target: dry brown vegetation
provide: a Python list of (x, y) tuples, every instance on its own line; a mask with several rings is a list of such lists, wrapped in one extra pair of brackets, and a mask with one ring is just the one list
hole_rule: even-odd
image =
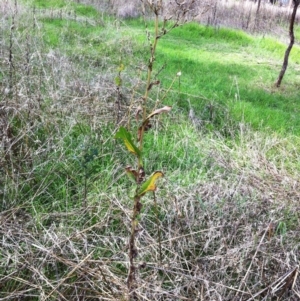
[[(278, 163), (266, 158), (266, 153), (275, 146), (278, 150), (278, 141), (257, 135), (245, 133), (246, 140), (241, 145), (228, 149), (225, 143), (210, 141), (205, 137), (198, 136), (197, 146), (203, 148), (206, 178), (184, 188), (172, 181), (158, 193), (160, 222), (156, 224), (151, 200), (146, 200), (141, 220), (138, 244), (140, 259), (137, 294), (143, 300), (296, 300), (299, 293), (298, 268), (299, 246), (299, 181), (284, 170), (278, 170)], [(125, 202), (118, 195), (99, 193), (95, 204), (83, 209), (40, 215), (40, 221), (35, 221), (22, 205), (1, 212), (1, 225), (2, 275), (1, 280), (3, 301), (38, 297), (44, 300), (123, 300), (126, 296), (126, 283), (127, 249), (130, 220), (130, 204)], [(158, 226), (161, 232), (161, 242), (159, 245), (157, 236)], [(13, 290), (8, 292), (9, 282)], [(187, 132), (193, 131), (189, 126)], [(92, 219), (98, 220), (93, 224)]]
[[(164, 16), (176, 15), (177, 3), (183, 3), (186, 5), (193, 1), (193, 10), (191, 15), (197, 22), (218, 28), (225, 27), (240, 29), (252, 33), (271, 35), (279, 37), (284, 41), (287, 41), (288, 20), (290, 20), (292, 9), (290, 5), (283, 6), (278, 4), (273, 5), (267, 1), (262, 0), (258, 11), (257, 2), (249, 0), (242, 0), (238, 1), (230, 0), (221, 0), (223, 1), (213, 0), (209, 1), (205, 0), (192, 0), (187, 1), (165, 1)], [(141, 15), (141, 0), (135, 0), (125, 1), (119, 0), (108, 0), (99, 2), (95, 0), (85, 0), (80, 2), (90, 4), (101, 10), (107, 10), (121, 18), (134, 18)], [(296, 22), (300, 21), (298, 14)]]
[[(104, 132), (107, 125), (116, 121), (115, 106), (116, 90), (112, 84), (114, 77), (113, 71), (95, 76), (73, 64), (67, 57), (56, 51), (42, 52), (43, 46), (38, 31), (32, 36), (12, 30), (12, 14), (19, 26), (27, 25), (23, 15), (34, 17), (19, 5), (17, 14), (13, 2), (1, 1), (1, 33), (7, 35), (0, 45), (1, 86), (0, 121), (1, 148), (0, 171), (0, 300), (127, 300), (128, 239), (130, 231), (131, 202), (128, 196), (128, 187), (118, 182), (124, 167), (122, 153)], [(193, 127), (180, 112), (173, 112), (164, 127), (169, 128), (178, 122), (178, 130), (173, 135), (178, 144), (192, 150), (201, 150), (200, 164), (193, 179), (189, 180), (190, 173), (179, 170), (168, 173), (157, 194), (159, 222), (151, 198), (145, 198), (138, 237), (139, 258), (137, 295), (139, 300), (240, 300), (300, 300), (300, 281), (298, 275), (300, 236), (299, 214), (300, 184), (296, 166), (300, 159), (295, 145), (299, 144), (299, 138), (285, 138), (254, 132), (241, 122), (239, 126), (239, 138), (229, 146), (227, 139), (218, 134), (208, 135)], [(100, 175), (94, 179), (86, 195), (75, 180), (76, 173), (64, 163), (73, 146), (71, 140), (69, 149), (63, 149), (64, 140), (73, 135), (74, 128), (78, 126), (87, 140), (85, 129), (80, 124), (86, 124), (95, 140), (101, 140), (102, 156), (112, 155), (111, 168), (99, 171)], [(256, 30), (252, 13), (235, 5), (226, 9), (215, 2), (199, 20), (215, 26), (234, 26), (245, 29)], [(74, 200), (80, 200), (80, 205), (60, 208), (65, 199), (55, 199), (47, 192), (57, 178), (65, 179), (64, 185), (74, 185)], [(136, 2), (105, 1), (101, 3), (91, 0), (85, 2), (103, 9), (112, 9), (120, 17), (136, 17)], [(266, 32), (274, 29), (277, 22), (267, 14), (267, 8), (262, 7), (258, 25)], [(103, 188), (107, 172), (111, 173), (107, 190)], [(11, 46), (14, 56), (10, 62), (9, 54)], [(185, 177), (189, 184), (176, 181)], [(36, 204), (40, 196), (44, 205)], [(60, 167), (54, 166), (58, 161), (62, 163)], [(278, 9), (277, 15), (285, 18)], [(53, 210), (41, 210), (47, 206)], [(10, 33), (13, 41), (10, 45)]]

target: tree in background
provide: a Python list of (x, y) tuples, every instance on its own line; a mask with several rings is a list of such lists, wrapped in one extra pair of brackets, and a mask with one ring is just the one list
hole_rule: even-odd
[(287, 49), (286, 50), (283, 63), (282, 68), (280, 72), (276, 83), (276, 87), (280, 87), (280, 85), (284, 75), (287, 68), (288, 64), (289, 55), (293, 46), (295, 40), (294, 31), (294, 26), (297, 10), (300, 3), (300, 0), (293, 0), (293, 4), (294, 4), (293, 10), (290, 21), (289, 30), (290, 42)]
[[(258, 28), (259, 18), (259, 12), (261, 4), (261, 0), (258, 0), (257, 7), (255, 17), (255, 23), (257, 26)], [(257, 1), (257, 0), (255, 0), (255, 4)]]

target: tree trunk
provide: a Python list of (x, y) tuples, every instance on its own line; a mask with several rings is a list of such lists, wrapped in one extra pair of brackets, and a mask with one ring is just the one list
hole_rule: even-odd
[(257, 16), (259, 13), (261, 2), (261, 0), (258, 0), (257, 8), (256, 13)]
[(284, 75), (287, 68), (288, 64), (289, 55), (293, 46), (295, 40), (294, 31), (294, 24), (297, 11), (298, 7), (300, 3), (300, 0), (293, 0), (294, 7), (293, 10), (290, 21), (289, 30), (290, 42), (287, 49), (286, 50), (283, 63), (282, 68), (280, 72), (276, 83), (276, 87), (280, 87), (280, 85)]
[(256, 12), (255, 17), (254, 26), (256, 27), (253, 27), (259, 29), (259, 13), (261, 4), (261, 0), (258, 0)]

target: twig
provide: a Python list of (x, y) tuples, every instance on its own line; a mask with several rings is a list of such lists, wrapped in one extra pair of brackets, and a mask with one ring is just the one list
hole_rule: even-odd
[(154, 205), (156, 217), (156, 219), (158, 230), (157, 228), (158, 235), (158, 239), (159, 255), (159, 260), (161, 264), (162, 262), (162, 257), (161, 240), (161, 231), (159, 221), (158, 211), (156, 197), (155, 191), (153, 191)]
[[(264, 239), (269, 230), (271, 223), (269, 223), (269, 224), (265, 231), (264, 232), (262, 237), (259, 243), (259, 244), (256, 249), (254, 256), (253, 256), (250, 264), (244, 277), (241, 282), (239, 287), (238, 290), (241, 290), (243, 286), (246, 282), (247, 279), (253, 263), (255, 258), (256, 258), (257, 254)], [(241, 301), (243, 295), (242, 295), (240, 299)], [(236, 295), (237, 297), (237, 294)]]
[[(52, 296), (53, 293), (61, 286), (63, 282), (69, 278), (73, 273), (89, 259), (94, 252), (93, 250), (90, 254), (89, 254), (80, 262), (65, 276), (67, 277), (62, 278), (55, 288), (42, 300), (45, 301)], [(66, 300), (68, 299), (63, 298)]]
[(171, 273), (174, 275), (178, 275), (188, 279), (200, 281), (204, 281), (209, 283), (217, 285), (239, 293), (250, 295), (250, 293), (231, 287), (230, 287), (226, 285), (209, 280), (203, 278), (198, 276), (190, 276), (186, 274), (163, 268), (150, 266), (151, 265), (147, 265), (147, 267), (155, 269), (162, 271)]

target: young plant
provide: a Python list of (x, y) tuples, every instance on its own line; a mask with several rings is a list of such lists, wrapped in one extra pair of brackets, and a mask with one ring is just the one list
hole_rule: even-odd
[[(156, 180), (164, 176), (163, 171), (158, 170), (153, 172), (147, 179), (143, 164), (143, 146), (144, 136), (152, 127), (152, 120), (154, 116), (164, 113), (168, 113), (171, 109), (170, 105), (155, 109), (153, 108), (151, 113), (147, 115), (147, 108), (150, 90), (156, 85), (160, 84), (160, 80), (154, 80), (153, 71), (158, 40), (172, 29), (187, 21), (186, 14), (190, 11), (190, 7), (183, 7), (177, 2), (173, 4), (178, 8), (179, 12), (169, 26), (169, 21), (173, 17), (164, 17), (160, 27), (159, 23), (163, 14), (163, 0), (154, 1), (146, 0), (142, 0), (144, 16), (145, 16), (145, 10), (146, 3), (154, 15), (154, 32), (153, 37), (147, 32), (150, 49), (150, 54), (147, 69), (147, 75), (145, 91), (142, 98), (142, 106), (139, 107), (136, 115), (138, 120), (139, 114), (143, 117), (137, 129), (136, 138), (137, 142), (135, 142), (130, 131), (124, 127), (120, 127), (114, 138), (122, 139), (129, 153), (135, 156), (136, 162), (134, 167), (128, 165), (125, 169), (128, 176), (132, 179), (136, 186), (135, 193), (133, 199), (133, 207), (131, 219), (131, 231), (129, 239), (129, 266), (127, 284), (129, 300), (138, 300), (137, 290), (137, 277), (136, 279), (137, 268), (135, 261), (138, 255), (138, 251), (136, 245), (136, 235), (138, 232), (138, 218), (142, 208), (141, 200), (147, 192), (153, 192), (154, 200), (154, 204), (156, 207), (156, 199), (154, 191), (156, 190)], [(174, 79), (170, 86), (166, 91), (161, 100), (165, 99), (167, 93), (169, 92), (175, 81)], [(120, 69), (116, 83), (120, 87)], [(182, 74), (179, 71), (176, 76), (177, 78)], [(190, 5), (193, 5), (195, 1), (192, 0)], [(161, 259), (161, 248), (160, 250), (160, 261)], [(160, 237), (160, 232), (158, 229), (158, 234)]]
[(127, 282), (127, 285), (129, 293), (129, 300), (136, 300), (137, 296), (135, 291), (136, 287), (136, 271), (135, 258), (137, 257), (138, 253), (136, 246), (136, 234), (138, 231), (138, 217), (142, 208), (141, 198), (148, 192), (156, 190), (156, 180), (164, 175), (162, 171), (155, 171), (145, 180), (145, 172), (143, 167), (142, 152), (142, 142), (145, 132), (151, 128), (151, 120), (153, 116), (170, 111), (172, 107), (166, 106), (154, 111), (147, 117), (143, 121), (138, 130), (138, 146), (134, 143), (130, 132), (127, 131), (124, 127), (120, 127), (118, 132), (116, 133), (115, 138), (119, 138), (123, 140), (128, 151), (135, 156), (137, 160), (135, 168), (128, 166), (125, 169), (128, 175), (136, 184), (135, 194), (133, 198), (133, 208), (131, 220), (131, 231), (129, 241), (129, 260), (130, 264)]

